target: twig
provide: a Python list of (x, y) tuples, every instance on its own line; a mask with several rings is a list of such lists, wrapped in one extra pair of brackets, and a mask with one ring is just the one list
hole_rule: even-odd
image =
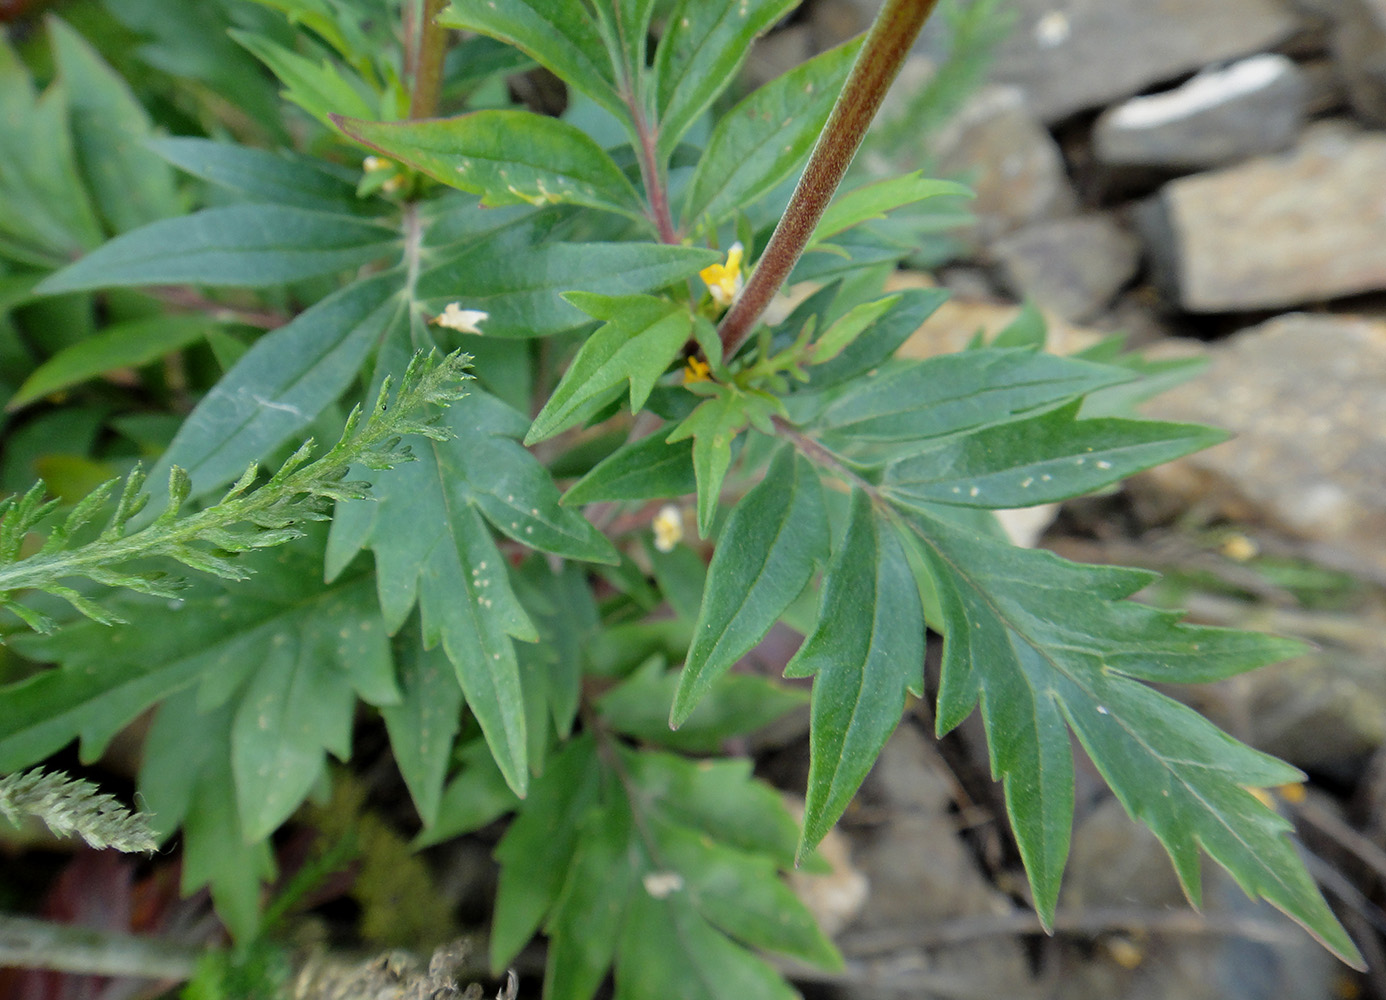
[(36, 968), (87, 975), (124, 976), (165, 980), (185, 980), (193, 973), (199, 953), (198, 949), (169, 941), (49, 922), (31, 918), (0, 914), (0, 967)]

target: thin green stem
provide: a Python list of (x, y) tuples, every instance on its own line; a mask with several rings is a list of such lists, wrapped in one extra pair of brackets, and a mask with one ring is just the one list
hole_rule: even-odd
[(440, 97), (448, 30), (435, 20), (447, 4), (447, 0), (421, 0), (422, 10), (417, 24), (413, 64), (414, 72), (410, 97), (409, 118), (414, 119), (430, 118), (436, 116)]
[(788, 206), (746, 286), (719, 326), (724, 358), (732, 358), (793, 269), (859, 147), (869, 125), (937, 0), (887, 0), (876, 18), (839, 97), (813, 151)]

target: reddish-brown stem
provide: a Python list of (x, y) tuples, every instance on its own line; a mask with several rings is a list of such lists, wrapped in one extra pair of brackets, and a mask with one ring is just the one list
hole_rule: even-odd
[(447, 37), (447, 29), (437, 24), (436, 19), (446, 5), (448, 0), (422, 0), (420, 17), (413, 36), (414, 58), (410, 61), (414, 72), (410, 97), (409, 118), (414, 119), (430, 118), (436, 115), (440, 96)]
[(719, 326), (724, 357), (730, 358), (750, 334), (753, 327), (790, 274), (852, 160), (873, 117), (937, 0), (887, 0), (876, 18), (783, 215), (746, 286)]
[(657, 139), (636, 99), (630, 98), (628, 102), (638, 139), (636, 150), (643, 184), (647, 193), (652, 217), (658, 231), (661, 242), (668, 244), (678, 244), (679, 238), (673, 223), (667, 192), (657, 155)]

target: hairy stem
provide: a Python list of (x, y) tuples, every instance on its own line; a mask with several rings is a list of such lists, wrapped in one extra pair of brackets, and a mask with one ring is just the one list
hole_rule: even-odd
[(852, 160), (873, 117), (937, 0), (887, 0), (877, 16), (788, 205), (745, 288), (718, 328), (725, 358), (731, 358), (790, 274)]
[(411, 119), (429, 118), (436, 115), (441, 89), (444, 57), (446, 53), (447, 29), (437, 24), (436, 19), (446, 5), (448, 0), (421, 0), (422, 11), (414, 38), (413, 77), (409, 113)]

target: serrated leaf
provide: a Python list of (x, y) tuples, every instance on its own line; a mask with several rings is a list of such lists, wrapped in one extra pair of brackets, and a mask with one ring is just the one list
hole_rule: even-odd
[(256, 694), (277, 693), (280, 704), (240, 701), (230, 751), (238, 757), (234, 783), (246, 836), (259, 840), (287, 817), (322, 771), (324, 747), (343, 755), (357, 693), (380, 694), (378, 674), (391, 674), (388, 643), (374, 606), (369, 577), (351, 576), (331, 586), (322, 585), (318, 559), (310, 546), (280, 549), (272, 558), (253, 558), (257, 574), (239, 583), (197, 583), (175, 611), (166, 602), (130, 597), (109, 599), (131, 625), (115, 628), (81, 623), (24, 647), (62, 664), (6, 689), (0, 704), (0, 760), (33, 762), (79, 737), (85, 759), (95, 759), (118, 731), (151, 705), (200, 681), (203, 708), (224, 704), (246, 690)]
[(975, 430), (886, 467), (883, 479), (883, 494), (903, 504), (938, 503), (997, 509), (1024, 507), (1071, 498), (1108, 486), (1135, 473), (1226, 440), (1226, 433), (1197, 425), (1104, 418), (1077, 420), (1082, 400), (1045, 413)]
[(719, 94), (734, 81), (755, 40), (797, 5), (798, 0), (682, 0), (671, 14), (655, 55), (654, 69), (656, 93), (657, 151), (666, 160), (691, 125), (708, 109)]
[(685, 878), (685, 890), (694, 909), (718, 929), (749, 946), (788, 955), (821, 967), (840, 968), (843, 960), (787, 884), (779, 879), (775, 863), (764, 854), (752, 854), (728, 847), (690, 829), (657, 817), (651, 824), (653, 839), (658, 846), (660, 861)]
[(728, 387), (717, 385), (714, 396), (704, 401), (667, 436), (666, 441), (671, 444), (693, 437), (693, 462), (697, 486), (697, 517), (700, 536), (706, 537), (710, 531), (720, 498), (721, 487), (731, 462), (732, 441), (750, 423), (745, 398)]
[(379, 203), (357, 198), (351, 185), (321, 168), (316, 161), (285, 152), (274, 153), (254, 148), (192, 137), (155, 139), (148, 144), (150, 149), (181, 170), (252, 200), (336, 214), (369, 214), (379, 210)]
[(50, 88), (41, 99), (36, 95), (31, 76), (6, 39), (0, 38), (0, 120), (6, 123), (0, 131), (0, 244), (19, 260), (40, 268), (50, 268), (99, 243), (103, 237), (101, 226), (78, 171), (68, 124), (67, 98), (61, 87)]
[(760, 676), (736, 674), (726, 675), (707, 685), (707, 693), (686, 715), (678, 730), (669, 729), (669, 707), (679, 681), (679, 673), (665, 670), (662, 658), (653, 658), (597, 702), (604, 721), (615, 730), (648, 743), (690, 753), (715, 753), (722, 749), (726, 740), (762, 729), (806, 701), (804, 694)]
[(108, 325), (98, 334), (61, 350), (33, 371), (6, 405), (6, 409), (18, 409), (44, 397), (116, 369), (146, 365), (202, 339), (215, 324), (206, 317), (170, 314)]
[(55, 16), (48, 18), (47, 27), (60, 78), (68, 96), (75, 150), (99, 211), (112, 231), (122, 232), (179, 212), (181, 208), (171, 170), (144, 146), (152, 131), (150, 118), (122, 78), (106, 64), (88, 42)]
[(979, 349), (902, 364), (855, 382), (825, 408), (814, 424), (824, 429), (823, 438), (849, 444), (910, 444), (1009, 419), (1018, 414), (1066, 402), (1093, 390), (1129, 380), (1130, 374), (1113, 367), (1019, 349)]
[(645, 438), (627, 443), (595, 466), (563, 495), (562, 502), (565, 506), (574, 506), (609, 500), (632, 500), (676, 497), (692, 492), (697, 488), (692, 459), (692, 441), (685, 439), (671, 444), (665, 440), (665, 434), (655, 433)]
[(248, 204), (202, 210), (192, 215), (161, 220), (116, 237), (39, 284), (36, 291), (46, 295), (103, 288), (170, 284), (196, 284), (223, 287), (268, 287), (341, 271), (399, 255), (400, 233), (388, 227), (362, 219), (278, 205)]
[(720, 534), (708, 573), (708, 580), (687, 660), (681, 673), (669, 720), (671, 725), (682, 726), (714, 681), (765, 637), (770, 628), (808, 583), (817, 562), (826, 555), (827, 517), (818, 476), (807, 463), (787, 448), (774, 460), (764, 479), (735, 506)]
[(450, 27), (472, 30), (500, 39), (523, 51), (574, 88), (584, 93), (621, 120), (627, 119), (629, 112), (618, 94), (612, 67), (597, 27), (585, 6), (564, 0), (519, 0), (502, 4), (481, 0), (455, 0), (438, 16), (437, 23)]
[(269, 841), (244, 837), (236, 804), (231, 764), (231, 734), (233, 704), (222, 705), (205, 712), (198, 710), (194, 689), (186, 689), (164, 702), (156, 715), (145, 743), (144, 761), (139, 774), (140, 792), (146, 806), (167, 833), (182, 823), (183, 862), (180, 889), (186, 895), (208, 885), (218, 915), (239, 942), (251, 941), (259, 930), (262, 883), (273, 878), (276, 870)]
[(713, 225), (759, 199), (783, 182), (808, 153), (825, 122), (861, 42), (859, 38), (824, 52), (757, 90), (734, 107), (716, 126), (690, 184), (682, 216), (686, 225), (706, 219)]
[(632, 891), (636, 891), (635, 883), (637, 872), (630, 858), (632, 814), (624, 798), (615, 796), (601, 808), (593, 808), (582, 822), (578, 844), (572, 856), (560, 894), (543, 926), (551, 941), (547, 956), (544, 995), (547, 1000), (590, 1000), (611, 967)]
[(452, 187), (483, 196), (483, 206), (518, 205), (577, 204), (620, 214), (640, 221), (645, 219), (639, 195), (609, 154), (583, 131), (561, 120), (521, 110), (482, 110), (452, 118), (403, 122), (372, 122), (334, 116), (335, 125), (345, 134)]
[(151, 486), (161, 488), (174, 464), (186, 470), (198, 496), (236, 479), (251, 462), (257, 461), (311, 422), (354, 382), (368, 353), (407, 323), (406, 299), (401, 293), (403, 275), (389, 272), (353, 284), (325, 298), (282, 327), (261, 337), (202, 399), (181, 426), (171, 445), (150, 473)]
[(456, 755), (461, 772), (450, 781), (441, 799), (435, 824), (423, 830), (410, 845), (417, 849), (443, 842), (465, 833), (472, 832), (515, 810), (522, 800), (513, 793), (499, 769), (484, 739), (478, 738), (459, 749)]
[(260, 35), (245, 31), (231, 30), (228, 35), (268, 67), (285, 86), (283, 97), (297, 104), (327, 127), (332, 128), (331, 114), (340, 114), (360, 118), (372, 118), (376, 111), (349, 81), (349, 70), (339, 65), (334, 66), (326, 60), (317, 63)]
[(866, 493), (854, 490), (846, 533), (824, 575), (817, 625), (784, 670), (787, 677), (815, 676), (812, 696), (809, 773), (801, 855), (818, 843), (844, 811), (901, 717), (907, 691), (920, 696), (923, 683), (924, 629), (922, 605), (903, 546), (891, 526), (876, 514)]
[(584, 343), (525, 437), (526, 446), (548, 438), (594, 415), (612, 389), (629, 385), (631, 412), (637, 412), (643, 405), (653, 387), (688, 338), (692, 327), (692, 318), (684, 305), (651, 296), (607, 296), (572, 291), (564, 297), (594, 318), (605, 321)]
[(536, 459), (508, 437), (524, 431), (524, 417), (479, 391), (450, 406), (440, 423), (455, 436), (414, 449), (417, 460), (375, 477), (371, 500), (339, 505), (329, 542), (327, 565), (329, 575), (339, 572), (363, 546), (372, 548), (376, 555), (378, 594), (389, 630), (398, 630), (417, 601), (421, 609), (424, 646), (441, 642), (455, 668), (467, 702), (479, 722), (510, 785), (522, 796), (528, 782), (525, 708), (513, 638), (535, 642), (539, 634), (513, 592), (505, 562), (481, 516), (518, 541), (571, 558), (612, 559), (611, 545), (576, 512), (558, 507), (558, 492)]
[(408, 788), (421, 822), (431, 828), (437, 821), (454, 740), (459, 730), (463, 701), (461, 689), (451, 665), (440, 649), (426, 650), (416, 644), (399, 655), (398, 670), (403, 697), (399, 704), (384, 706), (381, 713), (389, 735), (392, 753)]
[(448, 302), (460, 301), (468, 308), (488, 312), (484, 327), (486, 336), (533, 337), (558, 333), (590, 322), (590, 318), (564, 298), (562, 294), (578, 290), (616, 296), (654, 291), (692, 275), (718, 258), (717, 252), (700, 248), (642, 243), (537, 243), (528, 226), (520, 225), (488, 235), (425, 270), (418, 280), (417, 295), (431, 312), (440, 312)]
[(806, 250), (811, 249), (841, 232), (867, 220), (883, 218), (893, 209), (937, 196), (971, 196), (971, 190), (964, 185), (951, 181), (925, 178), (921, 170), (907, 174), (871, 183), (838, 195), (825, 211), (808, 242)]
[(490, 961), (494, 970), (504, 969), (538, 929), (548, 911), (558, 899), (579, 840), (583, 817), (595, 802), (601, 775), (592, 738), (584, 736), (576, 738), (551, 760), (545, 774), (535, 782), (531, 794), (494, 853), (501, 866), (490, 940)]
[(1199, 847), (1230, 872), (1249, 895), (1263, 897), (1301, 924), (1350, 965), (1361, 958), (1321, 897), (1287, 836), (1289, 823), (1247, 790), (1301, 780), (1298, 770), (1240, 744), (1193, 711), (1141, 683), (1201, 680), (1250, 670), (1300, 651), (1300, 644), (1286, 640), (1181, 624), (1178, 615), (1122, 600), (1152, 581), (1150, 572), (1072, 564), (1047, 552), (1019, 549), (971, 534), (916, 511), (908, 519), (931, 568), (945, 620), (945, 649), (937, 719), (940, 733), (957, 725), (980, 702), (995, 774), (1004, 781), (1007, 807), (1042, 921), (1052, 920), (1068, 848), (1073, 806), (1073, 766), (1068, 731), (1072, 729), (1127, 811), (1150, 827), (1169, 853), (1184, 889), (1196, 905), (1200, 897)]

